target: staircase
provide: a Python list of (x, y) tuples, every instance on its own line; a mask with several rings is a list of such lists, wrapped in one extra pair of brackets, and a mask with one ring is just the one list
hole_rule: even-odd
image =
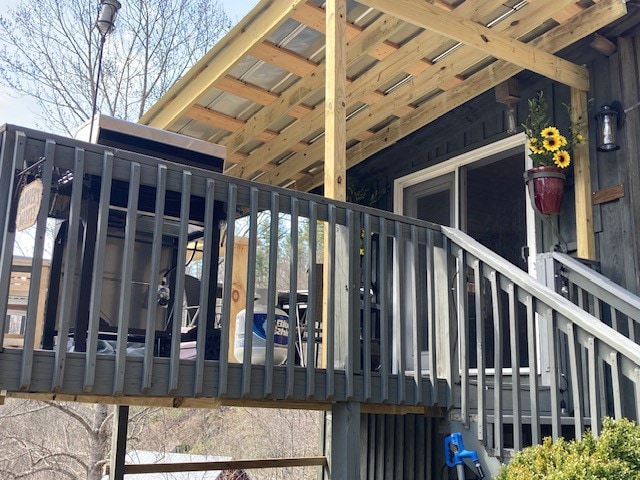
[[(464, 233), (443, 226), (443, 232), (449, 243), (449, 252), (458, 259), (454, 276), (455, 306), (459, 338), (459, 409), (455, 407), (450, 417), (451, 431), (462, 431), (466, 449), (478, 451), (489, 475), (495, 475), (500, 466), (516, 451), (541, 441), (544, 436), (580, 438), (587, 427), (598, 434), (604, 416), (640, 419), (640, 349), (637, 344), (640, 315), (640, 299), (574, 259), (559, 253), (541, 255), (538, 270), (539, 281), (497, 256)], [(543, 282), (557, 289), (559, 293), (545, 286)]]

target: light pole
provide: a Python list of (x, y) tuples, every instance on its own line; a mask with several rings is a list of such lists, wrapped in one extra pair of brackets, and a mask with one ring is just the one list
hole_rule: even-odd
[(116, 17), (121, 5), (118, 0), (100, 0), (98, 16), (95, 25), (99, 32), (100, 36), (100, 42), (97, 72), (93, 95), (91, 121), (89, 135), (89, 140), (91, 141), (97, 105), (97, 98), (101, 73), (104, 46), (107, 36), (114, 30)]

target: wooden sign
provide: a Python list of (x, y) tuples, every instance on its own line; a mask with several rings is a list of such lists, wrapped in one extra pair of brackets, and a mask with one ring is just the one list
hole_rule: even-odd
[(17, 210), (16, 223), (16, 231), (22, 231), (34, 225), (37, 219), (41, 205), (43, 190), (43, 184), (40, 179), (36, 179), (25, 186), (21, 191)]

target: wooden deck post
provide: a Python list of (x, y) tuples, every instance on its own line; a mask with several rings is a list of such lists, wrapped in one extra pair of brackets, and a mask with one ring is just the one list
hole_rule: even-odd
[[(324, 185), (326, 197), (342, 201), (346, 201), (346, 0), (329, 0), (326, 4), (326, 72), (325, 95), (325, 154)], [(349, 324), (349, 295), (356, 295), (355, 286), (349, 285), (348, 256), (349, 227), (337, 226), (335, 232), (325, 231), (323, 298), (323, 332), (327, 331), (327, 310), (329, 293), (333, 292), (335, 299), (335, 338), (324, 338), (325, 342), (334, 342), (334, 367), (352, 370), (347, 366), (352, 365), (354, 352), (350, 345)], [(360, 479), (360, 404), (355, 402), (338, 402), (332, 406), (331, 428), (325, 431), (325, 435), (330, 435), (329, 475), (334, 480)], [(329, 235), (335, 235), (335, 258), (329, 259), (328, 242)], [(335, 280), (330, 279), (329, 261), (335, 262)], [(323, 359), (325, 355), (326, 349), (323, 348)], [(347, 374), (347, 384), (350, 380)], [(347, 386), (347, 391), (352, 390)]]
[(128, 425), (129, 415), (129, 406), (121, 405), (115, 408), (113, 424), (111, 455), (109, 469), (109, 480), (124, 480)]
[(331, 435), (329, 463), (329, 478), (332, 480), (347, 480), (360, 479), (360, 440), (361, 416), (360, 403), (356, 402), (338, 402), (332, 406), (331, 419)]
[[(573, 161), (575, 188), (575, 209), (576, 221), (577, 253), (579, 257), (587, 259), (595, 259), (595, 240), (593, 228), (592, 196), (590, 167), (588, 149), (587, 144), (580, 144), (573, 148)], [(573, 123), (588, 122), (587, 115), (587, 93), (571, 87), (571, 118)]]
[[(325, 197), (342, 201), (346, 201), (346, 0), (329, 0), (326, 5), (326, 71), (325, 94), (325, 133), (324, 142), (325, 150), (324, 191)], [(338, 368), (344, 368), (348, 360), (349, 351), (348, 338), (348, 272), (344, 266), (348, 264), (348, 230), (342, 226), (337, 226), (335, 232), (328, 232), (325, 224), (325, 233), (323, 281), (323, 332), (327, 332), (327, 317), (329, 293), (333, 292), (335, 296), (335, 337), (324, 341), (335, 341), (335, 358), (334, 365)], [(336, 250), (334, 259), (329, 259), (328, 242), (329, 235), (336, 235)], [(329, 261), (335, 261), (335, 281), (330, 280)], [(323, 348), (323, 364), (326, 364), (326, 348)]]

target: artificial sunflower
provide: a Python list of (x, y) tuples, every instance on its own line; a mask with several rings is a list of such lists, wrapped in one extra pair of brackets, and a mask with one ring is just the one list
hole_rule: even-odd
[(553, 160), (556, 165), (561, 168), (565, 168), (570, 165), (571, 159), (569, 152), (565, 150), (559, 150), (554, 153)]
[(554, 152), (558, 150), (560, 148), (561, 144), (560, 139), (556, 136), (553, 136), (549, 137), (545, 137), (543, 141), (543, 145), (546, 150), (550, 152)]
[(558, 137), (560, 136), (560, 132), (558, 128), (554, 126), (548, 126), (541, 131), (540, 134), (543, 137)]

